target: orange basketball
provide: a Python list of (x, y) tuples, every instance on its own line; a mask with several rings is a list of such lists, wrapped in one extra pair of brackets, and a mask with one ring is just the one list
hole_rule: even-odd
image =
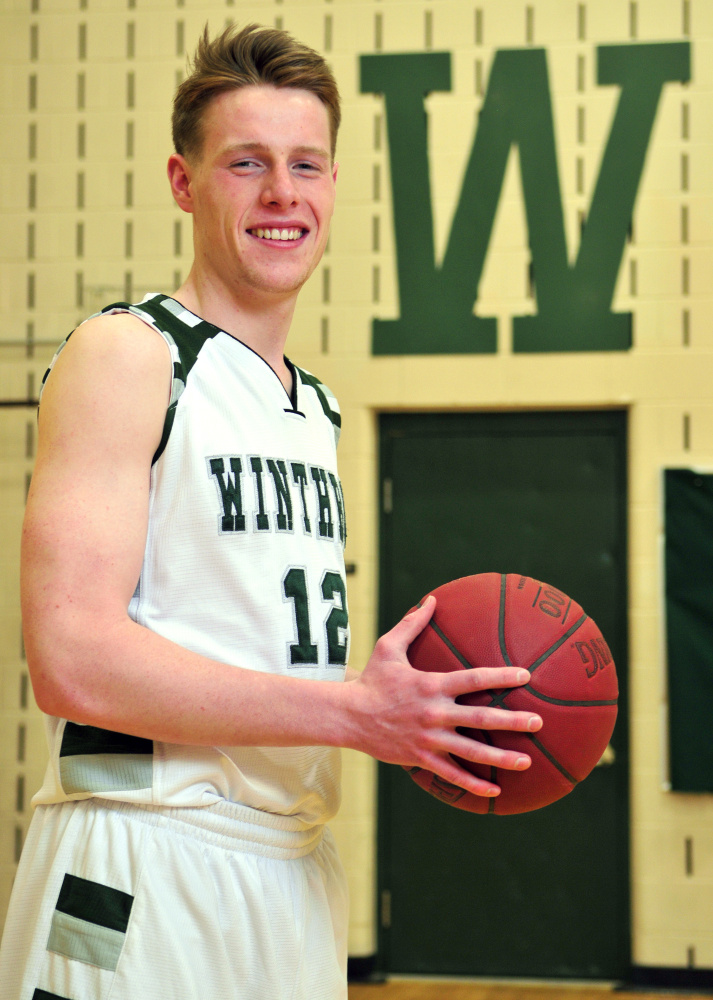
[(543, 718), (543, 728), (534, 734), (499, 730), (461, 730), (475, 739), (509, 750), (528, 753), (533, 765), (523, 773), (474, 763), (457, 758), (459, 764), (475, 774), (502, 787), (500, 795), (493, 798), (474, 795), (421, 768), (407, 769), (415, 782), (431, 794), (456, 808), (479, 813), (514, 814), (541, 808), (565, 796), (588, 775), (601, 758), (612, 735), (617, 714), (618, 682), (611, 653), (596, 624), (575, 601), (554, 587), (521, 575), (488, 573), (456, 579), (433, 590), (438, 605), (429, 624), (409, 647), (409, 660), (415, 668), (431, 671), (449, 671), (482, 666), (523, 666), (531, 672), (531, 680), (523, 687), (475, 692), (458, 698), (459, 703), (535, 712)]

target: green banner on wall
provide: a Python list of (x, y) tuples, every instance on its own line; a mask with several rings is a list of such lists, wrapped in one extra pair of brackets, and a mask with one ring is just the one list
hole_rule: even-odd
[(672, 790), (686, 792), (713, 792), (713, 474), (704, 474), (688, 469), (667, 469), (665, 473), (665, 591), (669, 718), (670, 777)]

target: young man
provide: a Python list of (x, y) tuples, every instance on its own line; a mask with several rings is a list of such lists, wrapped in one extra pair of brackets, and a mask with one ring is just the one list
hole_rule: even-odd
[(433, 613), (432, 599), (380, 639), (364, 671), (346, 677), (348, 630), (343, 557), (346, 517), (335, 461), (340, 411), (326, 386), (288, 361), (283, 351), (298, 293), (323, 254), (334, 204), (339, 101), (335, 82), (321, 57), (282, 32), (252, 27), (201, 40), (192, 74), (176, 95), (169, 177), (176, 204), (193, 215), (195, 260), (185, 284), (171, 297), (155, 294), (136, 306), (117, 304), (81, 325), (59, 352), (42, 394), (39, 447), (23, 537), (23, 602), (27, 655), (38, 704), (47, 715), (50, 762), (19, 870), (0, 962), (2, 1000), (137, 1000), (142, 997), (165, 1000), (335, 1000), (346, 996), (346, 908), (343, 876), (325, 825), (338, 806), (339, 747), (353, 747), (384, 761), (425, 767), (477, 794), (497, 794), (497, 788), (461, 769), (450, 755), (523, 769), (530, 760), (467, 739), (456, 728), (535, 729), (541, 721), (531, 714), (467, 708), (454, 700), (466, 691), (524, 683), (529, 675), (513, 668), (426, 675), (409, 667), (405, 651)]

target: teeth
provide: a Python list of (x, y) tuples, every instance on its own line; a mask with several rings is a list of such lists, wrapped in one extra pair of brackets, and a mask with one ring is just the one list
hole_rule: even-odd
[(262, 239), (269, 239), (283, 241), (298, 240), (302, 235), (303, 231), (301, 228), (293, 229), (284, 229), (280, 230), (276, 228), (268, 229), (259, 228), (255, 230), (252, 230), (253, 234)]

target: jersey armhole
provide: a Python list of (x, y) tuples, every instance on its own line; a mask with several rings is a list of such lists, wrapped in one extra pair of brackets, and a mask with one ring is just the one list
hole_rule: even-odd
[(176, 343), (169, 332), (160, 328), (152, 316), (140, 307), (129, 303), (119, 302), (105, 307), (99, 315), (128, 314), (139, 320), (159, 335), (167, 346), (169, 350), (172, 369), (171, 378), (171, 387), (160, 441), (151, 461), (152, 468), (160, 457), (165, 449), (169, 439), (174, 420), (178, 400), (185, 386), (180, 356)]

